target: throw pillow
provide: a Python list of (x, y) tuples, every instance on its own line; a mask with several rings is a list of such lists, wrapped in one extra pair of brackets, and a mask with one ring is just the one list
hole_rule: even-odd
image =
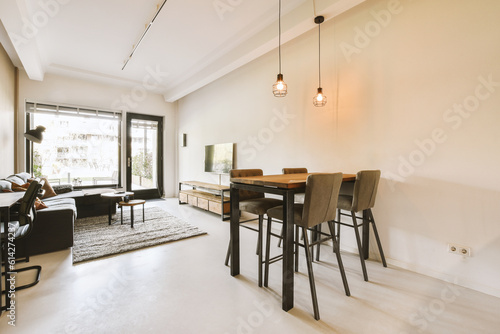
[(54, 185), (53, 187), (53, 189), (57, 194), (61, 194), (71, 192), (73, 191), (73, 185), (69, 184), (62, 184), (58, 185)]
[(45, 193), (42, 198), (43, 199), (56, 196), (57, 195), (50, 184), (46, 178), (44, 178), (40, 179), (45, 181), (45, 182), (43, 186), (42, 185), (42, 190), (45, 190)]
[(25, 191), (26, 191), (30, 184), (28, 183), (22, 184), (18, 184), (14, 182), (12, 182), (12, 190), (16, 192)]
[(44, 203), (37, 197), (35, 201), (35, 208), (36, 210), (40, 210), (49, 207)]

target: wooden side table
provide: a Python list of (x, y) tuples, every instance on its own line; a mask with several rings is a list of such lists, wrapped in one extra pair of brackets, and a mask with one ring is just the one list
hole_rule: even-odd
[(108, 220), (108, 225), (111, 225), (113, 206), (117, 207), (116, 206), (116, 202), (126, 196), (132, 196), (135, 194), (132, 192), (128, 192), (122, 191), (120, 192), (113, 192), (105, 193), (101, 194), (101, 197), (104, 197), (109, 199)]
[(128, 202), (122, 201), (118, 202), (121, 208), (121, 224), (123, 224), (123, 207), (126, 206), (130, 207), (131, 211), (131, 228), (135, 227), (134, 226), (134, 206), (142, 204), (143, 208), (143, 223), (145, 220), (145, 210), (144, 205), (146, 201), (138, 199), (133, 199), (135, 200), (129, 200)]

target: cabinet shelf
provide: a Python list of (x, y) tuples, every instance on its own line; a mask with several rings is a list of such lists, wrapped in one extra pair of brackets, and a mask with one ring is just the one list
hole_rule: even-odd
[[(230, 191), (230, 187), (226, 186), (195, 181), (183, 181), (179, 183), (179, 204), (189, 204), (220, 215), (222, 220), (227, 220), (230, 216), (230, 197), (225, 193)], [(182, 186), (189, 186), (191, 189), (183, 189)]]

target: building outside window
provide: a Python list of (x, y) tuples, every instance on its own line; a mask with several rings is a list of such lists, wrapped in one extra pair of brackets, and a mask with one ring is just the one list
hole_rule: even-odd
[[(28, 115), (27, 127), (32, 128), (41, 125), (46, 128), (43, 140), (41, 144), (33, 143), (33, 168), (35, 177), (46, 177), (51, 184), (70, 183), (76, 186), (95, 186), (110, 185), (115, 186), (119, 185), (120, 166), (120, 141), (121, 115), (117, 113), (73, 107), (65, 107), (45, 104), (27, 103), (26, 108)], [(27, 151), (28, 152), (32, 143), (28, 142)], [(32, 162), (28, 161), (27, 166)]]

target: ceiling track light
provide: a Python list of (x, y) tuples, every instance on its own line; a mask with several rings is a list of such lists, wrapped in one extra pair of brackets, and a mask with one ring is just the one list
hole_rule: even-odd
[(281, 72), (281, 0), (279, 0), (279, 73), (277, 76), (277, 80), (273, 86), (273, 93), (275, 97), (285, 97), (287, 94), (287, 85), (284, 81), (283, 79), (283, 75)]
[(162, 4), (160, 4), (162, 5), (157, 7), (157, 11), (154, 16), (150, 22), (146, 27), (145, 30), (136, 44), (134, 45), (132, 50), (128, 58), (125, 62), (122, 68), (123, 71), (133, 56), (135, 52), (149, 31), (155, 20), (164, 6), (167, 1), (168, 0), (164, 0)]
[(319, 76), (319, 83), (317, 91), (317, 93), (313, 98), (313, 105), (317, 107), (322, 107), (326, 104), (327, 100), (326, 96), (323, 93), (321, 85), (321, 33), (320, 29), (321, 23), (325, 22), (324, 21), (324, 17), (322, 16), (317, 16), (314, 20), (315, 23), (318, 24), (318, 36), (319, 44), (318, 42), (319, 48), (318, 56), (319, 62), (318, 60)]

